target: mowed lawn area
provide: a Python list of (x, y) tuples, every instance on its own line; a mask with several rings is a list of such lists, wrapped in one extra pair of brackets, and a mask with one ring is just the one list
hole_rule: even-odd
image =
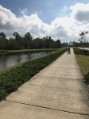
[(89, 72), (89, 56), (83, 55), (76, 55), (77, 60), (81, 70), (82, 74), (85, 75)]
[(89, 55), (83, 54), (80, 53), (82, 52), (78, 53), (75, 51), (77, 61), (80, 67), (80, 69), (84, 77), (86, 84), (89, 85)]

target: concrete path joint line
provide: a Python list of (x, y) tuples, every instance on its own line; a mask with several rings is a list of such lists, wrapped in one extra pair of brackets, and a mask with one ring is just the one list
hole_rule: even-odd
[(19, 102), (12, 101), (4, 100), (7, 102), (18, 103), (24, 105), (26, 105), (34, 107), (39, 107), (44, 108), (50, 110), (59, 111), (69, 113), (82, 115), (86, 115), (89, 116), (89, 114), (83, 113), (74, 112), (65, 110), (62, 110), (51, 108), (43, 106), (37, 105), (28, 104)]

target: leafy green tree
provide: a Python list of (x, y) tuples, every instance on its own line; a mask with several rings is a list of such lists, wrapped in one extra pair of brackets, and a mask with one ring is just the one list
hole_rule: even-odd
[(0, 49), (1, 49), (5, 50), (7, 45), (7, 41), (5, 33), (1, 32), (0, 35)]
[(8, 41), (7, 48), (9, 50), (14, 50), (18, 49), (19, 46), (18, 45), (15, 39), (11, 37), (10, 37)]
[(18, 49), (23, 49), (23, 44), (22, 46), (23, 42), (22, 44), (22, 38), (18, 32), (14, 32), (13, 35), (15, 39), (16, 43), (17, 50)]
[(35, 48), (33, 49), (38, 48), (59, 48), (68, 44), (64, 43), (66, 44), (60, 43), (62, 42), (58, 39), (59, 40), (55, 41), (50, 37), (52, 36), (48, 36), (41, 38), (35, 38), (34, 40), (32, 36), (29, 32), (25, 33), (26, 34), (22, 37), (18, 32), (14, 32), (13, 35), (15, 37), (12, 38), (11, 36), (7, 41), (5, 33), (1, 32), (0, 35), (0, 49), (15, 50), (22, 49), (26, 49)]
[(24, 35), (24, 39), (23, 37), (24, 41), (24, 48), (28, 48), (26, 49), (32, 48), (32, 42), (33, 38), (31, 34), (28, 32)]
[(21, 39), (21, 37), (19, 33), (18, 32), (14, 32), (13, 35), (17, 41)]
[(63, 45), (61, 45), (61, 41), (58, 39), (59, 40), (55, 41), (55, 48), (59, 48)]

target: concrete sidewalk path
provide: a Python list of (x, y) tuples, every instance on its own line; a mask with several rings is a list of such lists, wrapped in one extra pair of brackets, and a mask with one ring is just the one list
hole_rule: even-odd
[(23, 85), (17, 90), (19, 91), (14, 92), (7, 97), (5, 101), (0, 102), (0, 119), (89, 119), (89, 96), (85, 85), (83, 81), (83, 77), (82, 76), (78, 65), (76, 61), (75, 56), (73, 52), (73, 49), (71, 49), (71, 54), (64, 53), (64, 54), (51, 64), (47, 67), (45, 68), (39, 73), (35, 76), (29, 81)]

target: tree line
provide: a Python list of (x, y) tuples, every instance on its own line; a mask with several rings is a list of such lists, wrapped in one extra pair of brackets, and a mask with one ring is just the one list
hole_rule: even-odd
[(33, 39), (32, 35), (28, 32), (22, 37), (18, 32), (14, 32), (13, 35), (14, 36), (7, 39), (5, 34), (6, 33), (2, 32), (0, 34), (0, 49), (3, 50), (13, 50), (28, 49), (33, 49), (48, 48), (60, 48), (64, 46), (67, 46), (67, 43), (61, 43), (61, 41), (59, 39), (55, 41), (50, 37), (52, 36), (48, 36), (41, 38), (37, 38)]
[(80, 41), (82, 42), (77, 42), (73, 41), (72, 43), (73, 45), (71, 46), (78, 47), (88, 47), (89, 49), (89, 42), (84, 42)]

